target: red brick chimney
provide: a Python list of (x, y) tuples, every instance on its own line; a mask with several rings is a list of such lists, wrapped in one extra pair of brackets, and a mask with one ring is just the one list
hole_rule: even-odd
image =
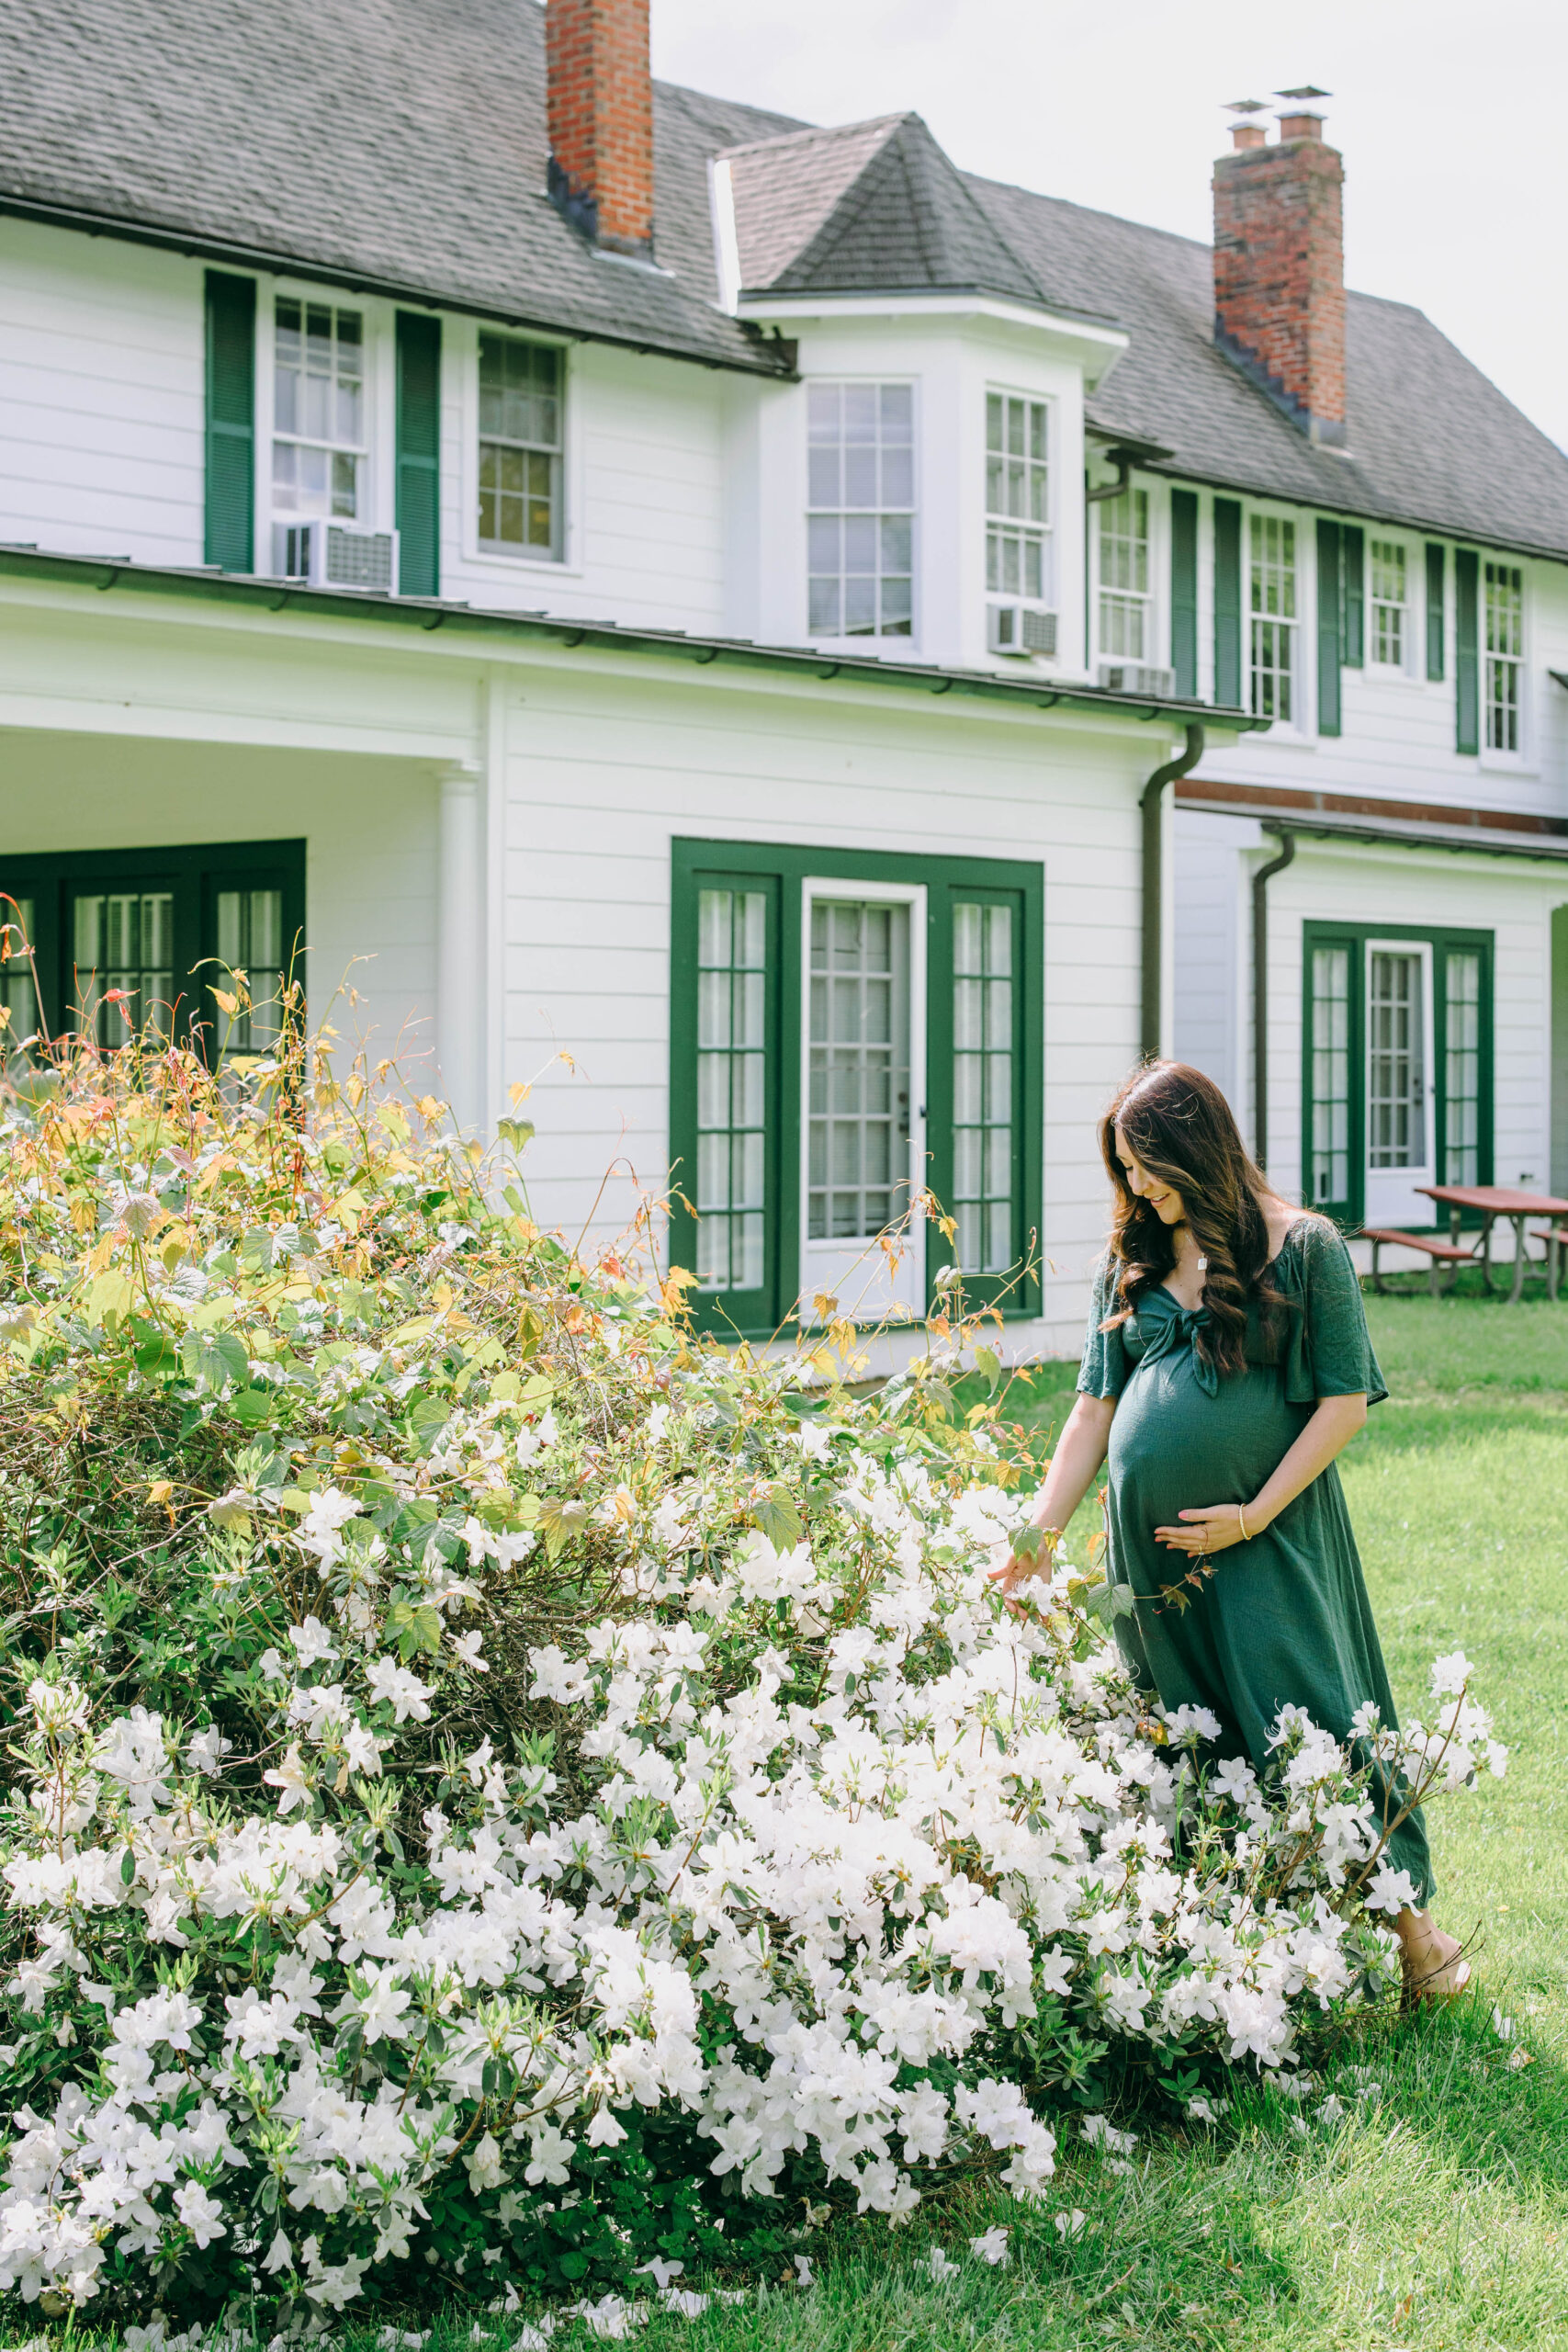
[(1322, 119), (1306, 102), (1328, 94), (1309, 89), (1279, 94), (1287, 100), (1277, 143), (1267, 144), (1261, 127), (1246, 119), (1261, 109), (1250, 100), (1235, 107), (1235, 152), (1217, 160), (1213, 177), (1215, 340), (1312, 439), (1340, 444), (1345, 438), (1345, 311), (1343, 282), (1342, 158), (1322, 140)]
[(653, 234), (653, 130), (648, 0), (549, 0), (546, 10), (549, 194), (567, 218), (589, 239), (607, 251), (640, 258), (651, 257)]

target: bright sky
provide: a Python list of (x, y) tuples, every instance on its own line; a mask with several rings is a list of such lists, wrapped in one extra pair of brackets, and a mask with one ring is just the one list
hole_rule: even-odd
[(1564, 133), (1568, 11), (1553, 0), (1323, 0), (1291, 12), (1245, 0), (651, 0), (654, 72), (662, 77), (825, 124), (913, 108), (960, 166), (1207, 241), (1212, 159), (1230, 145), (1224, 103), (1310, 83), (1327, 89), (1325, 134), (1345, 156), (1347, 284), (1417, 305), (1543, 429), (1568, 448), (1568, 311), (1564, 300)]

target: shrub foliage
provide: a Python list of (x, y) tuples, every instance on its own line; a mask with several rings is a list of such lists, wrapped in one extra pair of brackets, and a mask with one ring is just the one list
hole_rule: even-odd
[[(1018, 1614), (987, 1585), (1019, 1509), (999, 1367), (960, 1327), (874, 1397), (852, 1397), (821, 1351), (772, 1363), (693, 1337), (677, 1283), (639, 1285), (613, 1256), (590, 1266), (532, 1223), (514, 1170), (478, 1162), (383, 1081), (336, 1080), (317, 1046), (216, 1083), (195, 1057), (133, 1042), (115, 1055), (67, 1050), (6, 1105), (0, 1186), (0, 1525), (6, 1566), (0, 1694), (6, 1726), (0, 2074), (15, 2124), (0, 2188), (0, 2285), (58, 2310), (107, 2291), (118, 2311), (210, 2315), (239, 2296), (319, 2312), (359, 2302), (616, 2290), (653, 2257), (693, 2265), (772, 2250), (813, 2196), (901, 2218), (934, 2181), (990, 2167), (1026, 2199), (1052, 2174), (1056, 2120), (1148, 2084), (1189, 2101), (1225, 2064), (1291, 2068), (1306, 2026), (1393, 1979), (1386, 1821), (1371, 1798), (1370, 1751), (1416, 1793), (1473, 1776), (1485, 1725), (1445, 1661), (1438, 1727), (1346, 1754), (1288, 1710), (1269, 1771), (1200, 1768), (1204, 1719), (1169, 1721), (1133, 1690), (1093, 1611), (1105, 1588), (1066, 1567)], [(993, 1384), (993, 1400), (961, 1413), (952, 1379), (963, 1347)]]

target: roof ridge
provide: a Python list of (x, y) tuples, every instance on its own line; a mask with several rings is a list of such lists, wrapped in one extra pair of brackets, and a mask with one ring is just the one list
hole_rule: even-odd
[(813, 140), (829, 140), (862, 133), (886, 126), (890, 131), (911, 119), (919, 119), (911, 108), (891, 113), (858, 119), (852, 121), (829, 125), (798, 124), (795, 129), (753, 141), (740, 142), (720, 151), (718, 160), (726, 160)]

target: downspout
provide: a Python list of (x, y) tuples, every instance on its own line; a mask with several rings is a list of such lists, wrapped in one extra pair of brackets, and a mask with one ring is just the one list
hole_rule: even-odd
[(1142, 833), (1142, 931), (1141, 1055), (1145, 1060), (1158, 1057), (1161, 1049), (1163, 938), (1163, 819), (1165, 787), (1190, 773), (1204, 753), (1205, 728), (1199, 722), (1187, 723), (1185, 751), (1155, 771), (1145, 785), (1141, 797)]
[(1290, 865), (1295, 854), (1296, 835), (1280, 830), (1276, 835), (1280, 844), (1279, 854), (1256, 870), (1252, 882), (1253, 939), (1253, 1011), (1254, 1158), (1259, 1169), (1268, 1169), (1268, 929), (1267, 886), (1271, 877)]

